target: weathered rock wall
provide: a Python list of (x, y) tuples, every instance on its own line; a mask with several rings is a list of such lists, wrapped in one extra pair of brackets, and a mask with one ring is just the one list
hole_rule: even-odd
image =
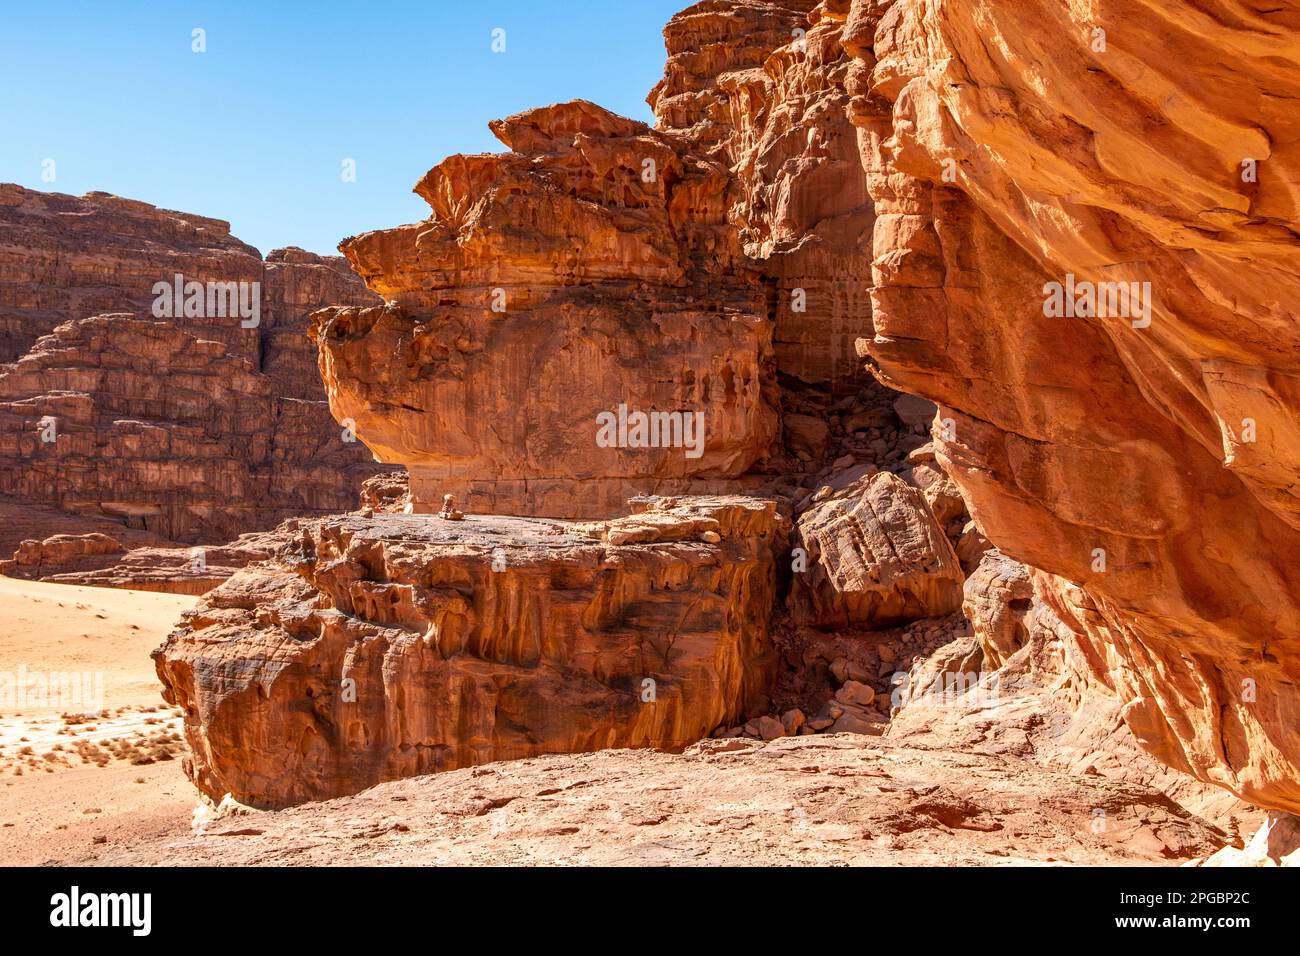
[[(765, 291), (725, 217), (737, 187), (723, 164), (694, 155), (682, 137), (661, 133), (582, 101), (533, 110), (490, 125), (511, 153), (449, 157), (415, 187), (434, 212), (425, 222), (348, 239), (340, 246), (358, 272), (388, 303), (381, 308), (324, 310), (314, 318), (321, 369), (335, 417), (352, 423), (380, 461), (406, 464), (416, 507), (435, 511), (449, 492), (470, 511), (575, 517), (616, 515), (629, 493), (726, 489), (769, 453), (777, 434), (777, 392)], [(647, 434), (639, 442), (630, 423), (602, 438), (600, 415), (628, 414), (677, 416), (671, 435)]]
[[(229, 224), (98, 193), (79, 198), (0, 184), (0, 359), (12, 364), (0, 365), (0, 493), (82, 515), (111, 516), (134, 528), (182, 541), (225, 541), (249, 529), (270, 527), (290, 515), (346, 511), (355, 505), (360, 483), (377, 469), (360, 443), (348, 443), (328, 412), (307, 328), (306, 314), (322, 304), (376, 302), (339, 257), (321, 257), (296, 249), (275, 250), (263, 262), (257, 250), (229, 236)], [(154, 318), (154, 283), (173, 283), (177, 273), (186, 281), (260, 284), (258, 324), (247, 328), (239, 315)]]
[[(1211, 10), (1134, 5), (1072, 6), (1034, 0), (921, 3), (855, 2), (844, 38), (860, 62), (848, 81), (878, 216), (874, 231), (874, 335), (866, 346), (883, 381), (939, 401), (939, 457), (963, 490), (982, 532), (1007, 554), (1082, 587), (1080, 599), (1057, 603), (1096, 677), (1114, 689), (1134, 736), (1159, 759), (1267, 807), (1300, 808), (1300, 691), (1300, 548), (1293, 486), (1300, 462), (1293, 380), (1300, 348), (1294, 305), (1300, 281), (1300, 244), (1294, 231), (1296, 156), (1297, 10), (1288, 4), (1264, 13), (1234, 3)], [(1142, 314), (1048, 316), (1046, 284), (1076, 282), (1150, 282), (1149, 326)]]
[(704, 154), (727, 163), (738, 181), (739, 194), (729, 213), (745, 248), (768, 284), (774, 321), (774, 352), (779, 371), (802, 382), (828, 386), (838, 395), (863, 388), (864, 375), (852, 347), (870, 310), (869, 238), (874, 214), (846, 105), (844, 82), (853, 61), (839, 43), (848, 4), (792, 0), (771, 3), (704, 0), (675, 15), (663, 30), (668, 57), (664, 78), (648, 96), (660, 129), (683, 134)]
[(129, 526), (175, 540), (216, 542), (297, 515), (345, 511), (355, 506), (360, 485), (377, 468), (344, 439), (323, 403), (277, 396), (271, 379), (217, 341), (201, 340), (165, 322), (112, 314), (66, 323), (0, 374), (0, 487), (10, 496), (54, 505), (69, 513), (113, 516)]

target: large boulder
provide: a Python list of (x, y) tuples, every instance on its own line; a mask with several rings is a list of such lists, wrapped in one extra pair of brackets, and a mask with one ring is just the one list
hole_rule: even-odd
[(725, 164), (691, 153), (689, 143), (581, 100), (537, 109), (490, 124), (511, 152), (448, 158), (430, 171), (415, 188), (433, 209), (429, 221), (347, 239), (340, 247), (371, 288), (389, 300), (385, 307), (330, 309), (316, 314), (314, 331), (331, 408), (382, 461), (407, 465), (414, 509), (437, 511), (446, 492), (475, 512), (581, 517), (616, 516), (630, 494), (725, 490), (770, 452), (778, 433), (777, 392), (766, 292), (726, 218), (737, 187)]
[(994, 670), (1000, 667), (1029, 641), (1027, 618), (1034, 605), (1034, 588), (1029, 569), (994, 549), (985, 553), (979, 565), (966, 581), (963, 590), (963, 611), (981, 645), (984, 670)]
[(961, 607), (963, 574), (954, 550), (931, 513), (921, 493), (891, 473), (881, 472), (861, 478), (810, 506), (798, 519), (795, 534), (796, 558), (790, 605), (795, 622), (826, 629), (887, 627), (919, 618), (943, 616)]
[(638, 501), (636, 516), (593, 524), (472, 515), (457, 521), (422, 515), (350, 515), (303, 526), (267, 563), (250, 566), (207, 595), (154, 655), (167, 700), (182, 707), (192, 758), (187, 767), (197, 787), (217, 800), (229, 793), (242, 803), (280, 806), (348, 794), (399, 777), (533, 755), (625, 747), (680, 748), (763, 703), (776, 661), (766, 628), (775, 593), (775, 556), (789, 530), (771, 502), (741, 497)]

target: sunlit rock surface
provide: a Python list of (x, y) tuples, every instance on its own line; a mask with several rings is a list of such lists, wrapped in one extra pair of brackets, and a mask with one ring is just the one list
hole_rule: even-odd
[(789, 529), (770, 501), (722, 497), (637, 502), (638, 514), (610, 521), (580, 524), (522, 518), (471, 516), (455, 521), (422, 515), (352, 515), (303, 526), (269, 563), (251, 566), (211, 593), (154, 654), (167, 699), (185, 709), (191, 777), (206, 794), (277, 807), (355, 792), (385, 780), (510, 758), (617, 747), (680, 748), (742, 715), (766, 695), (776, 661), (766, 632), (776, 589), (775, 556)]
[[(844, 39), (859, 61), (849, 78), (852, 108), (876, 206), (874, 332), (866, 348), (883, 381), (938, 401), (938, 458), (960, 486), (981, 531), (1007, 555), (1082, 586), (1076, 600), (1059, 599), (1061, 618), (1087, 649), (1087, 666), (1120, 697), (1124, 719), (1143, 746), (1163, 761), (1267, 807), (1300, 808), (1300, 598), (1300, 541), (1294, 485), (1300, 466), (1295, 381), (1299, 351), (1300, 244), (1294, 231), (1297, 191), (1298, 10), (1286, 5), (1263, 12), (1245, 6), (1064, 5), (1046, 0), (977, 0), (960, 3), (855, 2)], [(1149, 314), (1058, 316), (1045, 314), (1045, 285), (1072, 282), (1150, 283)]]

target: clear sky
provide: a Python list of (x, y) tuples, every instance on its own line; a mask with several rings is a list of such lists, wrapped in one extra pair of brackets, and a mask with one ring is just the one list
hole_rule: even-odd
[[(503, 149), (487, 129), (488, 120), (552, 102), (584, 97), (622, 114), (650, 121), (644, 96), (663, 73), (662, 25), (690, 0), (271, 0), (0, 0), (0, 181), (76, 195), (96, 189), (231, 222), (233, 234), (263, 251), (291, 244), (326, 254), (346, 235), (423, 219), (429, 207), (409, 190), (424, 172), (448, 154)], [(206, 53), (192, 52), (195, 28), (206, 30)], [(492, 52), (493, 30), (505, 30), (505, 53)], [(343, 182), (343, 160), (355, 159), (356, 182)], [(51, 158), (55, 181), (42, 181)]]

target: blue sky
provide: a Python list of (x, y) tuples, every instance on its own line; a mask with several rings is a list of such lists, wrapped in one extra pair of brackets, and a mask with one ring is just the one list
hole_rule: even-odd
[[(534, 106), (581, 97), (638, 119), (652, 119), (643, 98), (663, 72), (662, 24), (690, 0), (436, 0), (358, 3), (335, 0), (227, 0), (220, 2), (117, 0), (0, 0), (0, 181), (76, 195), (96, 189), (232, 222), (232, 233), (264, 251), (289, 244), (328, 254), (344, 236), (425, 218), (429, 208), (409, 190), (427, 169), (451, 153), (501, 149), (486, 122)], [(207, 52), (192, 53), (192, 30), (205, 29)], [(356, 160), (356, 183), (342, 182), (342, 162)], [(505, 29), (505, 53), (492, 52), (492, 30)], [(43, 160), (54, 159), (55, 182), (42, 182)]]

